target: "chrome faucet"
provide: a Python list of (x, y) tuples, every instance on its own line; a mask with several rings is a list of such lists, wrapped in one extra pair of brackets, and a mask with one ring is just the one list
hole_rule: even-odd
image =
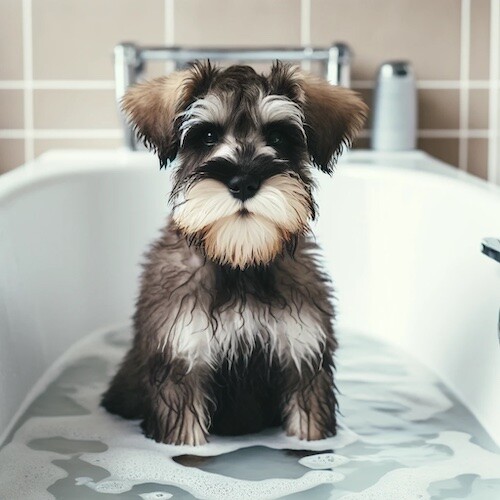
[(329, 55), (327, 65), (327, 80), (334, 85), (338, 85), (349, 88), (351, 83), (350, 72), (352, 53), (348, 45), (340, 42), (334, 44), (329, 50)]
[[(209, 59), (215, 61), (234, 61), (257, 62), (279, 60), (300, 62), (305, 61), (316, 61), (321, 63), (324, 75), (329, 82), (335, 85), (350, 86), (350, 66), (352, 57), (350, 48), (345, 43), (337, 43), (328, 48), (261, 48), (257, 49), (249, 48), (236, 49), (218, 48), (201, 49), (176, 47), (141, 47), (129, 42), (117, 45), (114, 50), (115, 93), (118, 104), (128, 87), (136, 83), (144, 72), (148, 61), (173, 61), (176, 69), (182, 69), (188, 62), (200, 59)], [(125, 133), (125, 144), (128, 149), (137, 150), (137, 142), (134, 131), (126, 122), (122, 114), (122, 121)]]
[[(500, 263), (500, 238), (489, 237), (482, 240), (482, 253), (496, 261)], [(498, 338), (500, 344), (500, 311), (499, 311), (497, 327)]]

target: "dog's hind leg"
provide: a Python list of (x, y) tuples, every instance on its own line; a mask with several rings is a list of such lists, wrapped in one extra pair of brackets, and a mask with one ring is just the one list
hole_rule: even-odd
[(131, 350), (127, 355), (118, 371), (113, 378), (109, 388), (103, 395), (101, 405), (108, 411), (128, 419), (137, 419), (143, 417), (144, 412), (145, 398), (143, 383), (144, 379), (144, 367), (136, 355), (136, 351)]

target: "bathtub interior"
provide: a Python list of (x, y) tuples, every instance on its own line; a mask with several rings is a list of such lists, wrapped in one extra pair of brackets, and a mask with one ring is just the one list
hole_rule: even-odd
[[(253, 498), (272, 498), (285, 492), (326, 498), (349, 497), (362, 487), (384, 499), (384, 489), (405, 482), (408, 491), (441, 494), (455, 487), (479, 496), (499, 486), (497, 445), (500, 440), (498, 413), (499, 354), (496, 325), (500, 295), (500, 267), (479, 253), (481, 238), (498, 233), (499, 192), (453, 176), (449, 170), (421, 154), (388, 158), (352, 154), (341, 163), (333, 179), (319, 178), (320, 217), (314, 229), (324, 249), (326, 266), (335, 280), (340, 338), (339, 376), (345, 390), (343, 427), (336, 438), (315, 444), (298, 442), (275, 433), (231, 441), (217, 439), (203, 450), (188, 450), (184, 453), (219, 456), (190, 470), (169, 459), (141, 476), (138, 466), (180, 453), (142, 438), (135, 423), (117, 421), (96, 408), (97, 394), (122, 354), (129, 336), (128, 321), (132, 313), (141, 256), (167, 215), (168, 174), (159, 173), (154, 159), (143, 153), (111, 153), (96, 155), (48, 155), (26, 169), (0, 197), (1, 300), (0, 399), (0, 428), (10, 441), (0, 453), (0, 462), (11, 478), (32, 470), (42, 455), (51, 474), (41, 471), (56, 497), (71, 486), (96, 495), (127, 492), (134, 498), (167, 498), (191, 493), (205, 498), (235, 498), (253, 490)], [(82, 409), (66, 417), (36, 413), (38, 408), (46, 408), (58, 398)], [(323, 455), (301, 459), (281, 451), (285, 448), (323, 451)], [(354, 474), (363, 464), (372, 466), (376, 466), (363, 484)], [(220, 482), (231, 463), (239, 463), (247, 472), (233, 470), (232, 481)], [(34, 418), (8, 429), (14, 415), (26, 412)], [(118, 460), (111, 450), (116, 447), (134, 452)], [(44, 394), (46, 399), (24, 399), (30, 394)], [(44, 378), (49, 365), (66, 353)], [(366, 394), (385, 394), (383, 401)], [(79, 459), (87, 465), (81, 468), (74, 466)], [(437, 469), (431, 457), (445, 467)], [(101, 465), (107, 476), (95, 472)], [(442, 471), (434, 477), (431, 469)]]

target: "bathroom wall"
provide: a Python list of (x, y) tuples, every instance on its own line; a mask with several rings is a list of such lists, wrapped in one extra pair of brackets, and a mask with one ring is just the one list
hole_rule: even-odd
[[(116, 43), (127, 40), (143, 44), (173, 44), (197, 46), (219, 45), (236, 46), (295, 46), (302, 45), (327, 46), (333, 41), (347, 41), (354, 50), (353, 84), (370, 104), (376, 69), (384, 59), (404, 58), (413, 62), (418, 79), (420, 121), (418, 147), (464, 170), (500, 182), (500, 140), (499, 135), (500, 95), (500, 0), (153, 0), (0, 0), (0, 171), (9, 170), (51, 148), (107, 148), (120, 146), (122, 134), (114, 105), (112, 51)], [(356, 147), (367, 147), (370, 133), (368, 128), (357, 142)], [(164, 66), (158, 63), (149, 73), (155, 75), (164, 71)]]

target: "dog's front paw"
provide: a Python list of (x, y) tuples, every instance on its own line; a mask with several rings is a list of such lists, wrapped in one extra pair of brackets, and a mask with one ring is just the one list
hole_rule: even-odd
[(314, 398), (309, 398), (306, 404), (305, 398), (300, 398), (302, 404), (298, 403), (299, 398), (293, 396), (285, 409), (284, 428), (287, 435), (296, 437), (301, 440), (306, 440), (310, 441), (324, 439), (336, 435), (336, 424), (335, 407), (331, 405), (318, 404), (318, 401)]
[(141, 425), (145, 435), (149, 438), (161, 443), (175, 445), (183, 445), (196, 446), (206, 444), (208, 433), (200, 424), (192, 413), (187, 414), (189, 415), (185, 415), (183, 420), (176, 422), (172, 425), (168, 418), (166, 419), (151, 417), (144, 419)]
[(336, 428), (334, 423), (331, 423), (329, 427), (317, 421), (311, 415), (307, 416), (306, 414), (299, 416), (291, 416), (285, 423), (284, 428), (287, 435), (303, 440), (311, 441), (324, 439), (336, 435)]

